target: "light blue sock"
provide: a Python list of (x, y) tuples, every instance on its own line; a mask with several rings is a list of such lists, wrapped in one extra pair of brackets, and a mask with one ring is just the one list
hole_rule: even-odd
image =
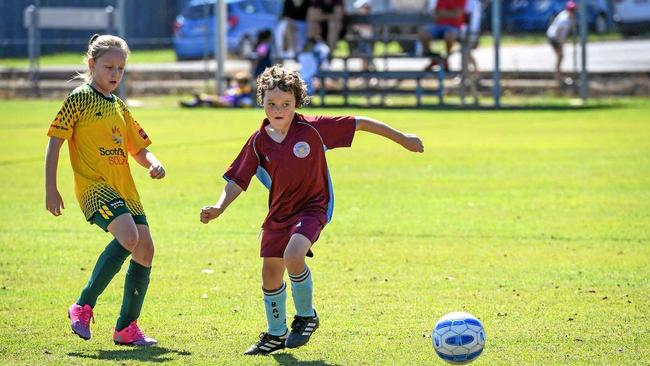
[(303, 317), (311, 317), (315, 316), (315, 312), (313, 308), (312, 299), (313, 286), (311, 273), (308, 267), (305, 264), (305, 270), (301, 273), (296, 275), (289, 273), (289, 277), (291, 281), (292, 296), (294, 301), (297, 315)]
[(286, 301), (287, 297), (286, 290), (286, 285), (283, 281), (281, 288), (274, 290), (267, 290), (263, 288), (265, 309), (268, 326), (268, 333), (275, 336), (280, 336), (285, 335), (288, 329), (286, 323)]

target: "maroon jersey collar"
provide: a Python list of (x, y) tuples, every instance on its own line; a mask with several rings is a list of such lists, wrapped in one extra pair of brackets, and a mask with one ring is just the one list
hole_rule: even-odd
[(277, 144), (281, 144), (288, 139), (294, 129), (295, 124), (296, 125), (297, 121), (301, 121), (305, 119), (303, 117), (302, 115), (298, 113), (294, 113), (294, 116), (291, 123), (290, 124), (287, 134), (284, 139), (281, 143), (279, 143), (271, 138), (268, 134), (265, 128), (266, 126), (270, 124), (270, 122), (267, 117), (263, 120), (259, 130), (261, 134), (262, 134), (272, 141)]

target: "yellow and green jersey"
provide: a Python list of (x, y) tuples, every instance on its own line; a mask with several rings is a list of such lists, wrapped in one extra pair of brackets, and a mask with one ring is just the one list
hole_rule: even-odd
[(70, 93), (48, 130), (47, 136), (61, 138), (68, 141), (71, 164), (74, 172), (75, 194), (86, 219), (90, 219), (95, 212), (104, 210), (106, 203), (117, 198), (122, 198), (133, 215), (145, 215), (129, 167), (127, 154), (135, 154), (152, 143), (147, 135), (130, 113), (123, 101), (113, 95), (109, 98), (100, 93), (86, 83)]

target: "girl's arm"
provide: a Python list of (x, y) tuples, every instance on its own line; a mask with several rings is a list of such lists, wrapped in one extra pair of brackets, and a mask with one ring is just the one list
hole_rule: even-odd
[(132, 156), (137, 163), (146, 168), (149, 169), (149, 174), (152, 179), (160, 179), (164, 178), (166, 173), (164, 168), (161, 163), (154, 155), (154, 154), (144, 147), (142, 150)]
[(200, 216), (200, 221), (205, 224), (214, 219), (218, 218), (233, 201), (240, 195), (243, 190), (239, 185), (232, 181), (228, 181), (224, 188), (220, 197), (217, 203), (213, 205), (206, 206), (202, 208)]
[(399, 144), (408, 150), (414, 152), (422, 152), (425, 150), (422, 142), (415, 134), (403, 133), (380, 121), (365, 117), (357, 117), (357, 121), (356, 130), (370, 132), (390, 139)]
[(65, 140), (57, 137), (50, 137), (50, 139), (46, 150), (45, 169), (46, 209), (55, 216), (58, 216), (62, 214), (61, 209), (64, 209), (64, 203), (57, 187), (57, 170), (60, 150)]

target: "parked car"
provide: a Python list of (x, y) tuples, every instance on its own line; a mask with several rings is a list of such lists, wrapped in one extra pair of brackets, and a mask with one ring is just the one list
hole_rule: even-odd
[[(503, 23), (506, 31), (512, 32), (525, 31), (545, 31), (551, 23), (555, 16), (565, 8), (567, 0), (512, 0), (504, 3)], [(599, 34), (606, 33), (612, 24), (611, 12), (606, 0), (587, 0), (587, 19), (589, 28)]]
[[(177, 17), (173, 25), (173, 46), (178, 60), (202, 58), (205, 54), (213, 57), (215, 46), (215, 6), (216, 0), (191, 0)], [(227, 8), (227, 35), (226, 40), (228, 53), (241, 55), (248, 52), (256, 40), (257, 33), (265, 29), (274, 30), (283, 4), (275, 0), (226, 0)]]
[(650, 0), (614, 0), (614, 21), (621, 33), (625, 36), (630, 36), (640, 34), (644, 32), (650, 32)]

